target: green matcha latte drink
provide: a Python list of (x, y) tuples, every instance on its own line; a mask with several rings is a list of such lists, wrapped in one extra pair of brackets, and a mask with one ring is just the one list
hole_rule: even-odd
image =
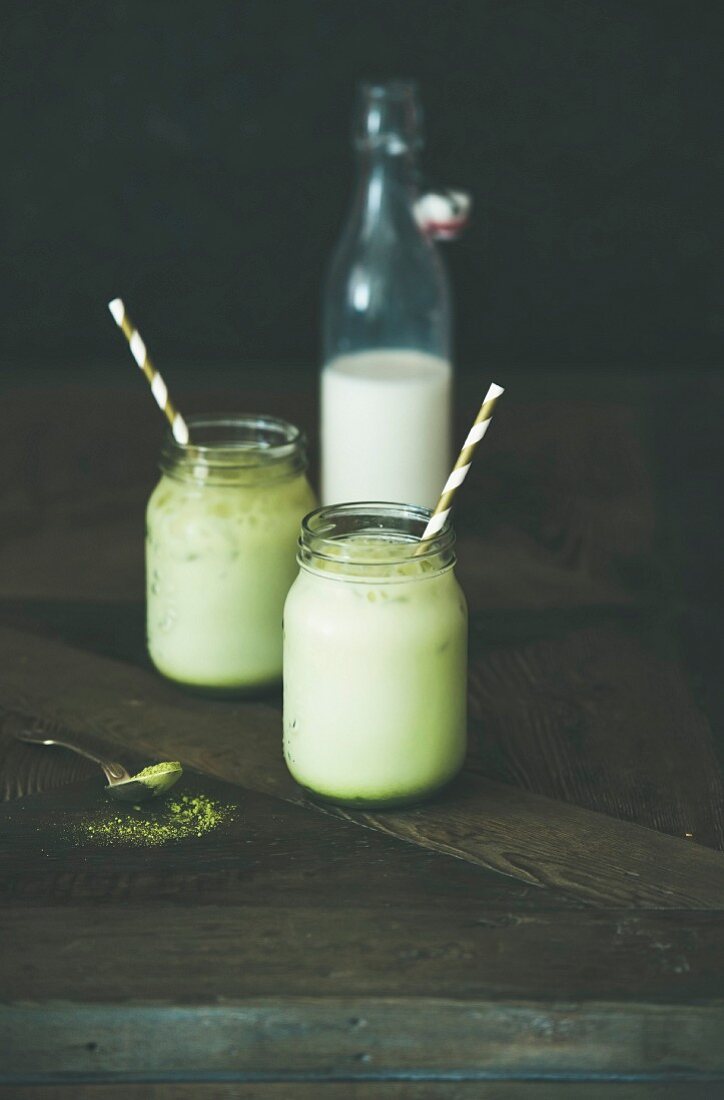
[(305, 475), (304, 438), (294, 426), (271, 417), (189, 417), (190, 443), (180, 444), (168, 433), (161, 455), (162, 478), (150, 498), (147, 511), (147, 629), (149, 654), (161, 674), (188, 686), (223, 694), (236, 694), (261, 688), (280, 680), (282, 665), (282, 615), (284, 600), (296, 574), (295, 552), (300, 520), (316, 504)]
[(466, 686), (467, 612), (464, 597), (454, 575), (454, 536), (449, 523), (414, 556), (430, 513), (407, 505), (363, 503), (321, 508), (304, 519), (299, 546), (300, 572), (287, 597), (284, 615), (284, 754), (291, 773), (307, 790), (331, 801), (360, 806), (400, 804), (424, 798), (448, 782), (462, 766), (466, 743)]

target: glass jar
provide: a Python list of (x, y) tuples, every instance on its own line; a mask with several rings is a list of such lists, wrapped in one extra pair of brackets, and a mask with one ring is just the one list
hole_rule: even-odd
[(284, 757), (295, 780), (316, 796), (338, 803), (363, 807), (397, 805), (425, 798), (452, 779), (462, 765), (466, 746), (467, 607), (454, 573), (454, 534), (448, 522), (416, 557), (420, 537), (431, 514), (425, 509), (401, 504), (356, 503), (319, 509), (303, 520), (299, 545), (300, 572), (287, 597), (284, 615)]
[(167, 433), (161, 455), (162, 476), (148, 503), (146, 549), (148, 650), (154, 664), (161, 674), (184, 685), (221, 694), (236, 694), (278, 683), (282, 668), (282, 616), (284, 600), (296, 574), (296, 543), (300, 520), (317, 503), (306, 478), (305, 440), (298, 428), (273, 417), (214, 415), (188, 418), (191, 442), (183, 446)]

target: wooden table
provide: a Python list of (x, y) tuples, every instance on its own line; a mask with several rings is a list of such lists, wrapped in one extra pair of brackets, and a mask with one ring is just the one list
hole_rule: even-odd
[[(139, 380), (130, 377), (128, 388), (8, 385), (3, 393), (0, 477), (0, 839), (0, 1096), (116, 1097), (487, 1098), (724, 1097), (724, 844), (721, 723), (722, 715), (717, 471), (722, 385), (709, 376), (659, 380), (582, 374), (575, 377), (514, 376), (458, 507), (459, 572), (471, 606), (470, 753), (464, 776), (441, 801), (403, 812), (364, 814), (321, 809), (305, 800), (282, 766), (279, 699), (221, 703), (190, 697), (152, 673), (143, 649), (143, 504), (154, 481), (161, 423)], [(180, 758), (188, 769), (187, 786), (234, 805), (234, 821), (210, 834), (163, 848), (104, 848), (73, 840), (70, 825), (104, 798), (94, 768), (60, 751), (21, 746), (10, 739), (18, 715), (102, 735), (128, 757)], [(306, 375), (266, 370), (178, 383), (186, 409), (248, 407), (287, 415), (315, 431)], [(471, 411), (488, 375), (460, 383), (460, 408)]]

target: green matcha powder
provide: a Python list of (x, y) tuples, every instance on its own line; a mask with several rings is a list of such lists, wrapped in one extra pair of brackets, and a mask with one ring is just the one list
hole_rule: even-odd
[(221, 804), (203, 795), (184, 795), (174, 800), (169, 800), (161, 813), (147, 814), (138, 806), (122, 815), (116, 814), (110, 816), (106, 813), (74, 823), (71, 830), (74, 839), (82, 843), (90, 842), (105, 846), (123, 845), (152, 847), (203, 835), (232, 820), (233, 806)]
[(132, 778), (137, 779), (176, 770), (182, 770), (180, 762), (164, 762), (148, 766), (138, 773)]

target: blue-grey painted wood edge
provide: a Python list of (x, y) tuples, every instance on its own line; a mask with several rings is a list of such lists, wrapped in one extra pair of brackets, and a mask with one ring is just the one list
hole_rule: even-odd
[(419, 999), (349, 998), (296, 998), (260, 999), (232, 1005), (168, 1006), (164, 1005), (14, 1004), (0, 1006), (0, 1081), (47, 1082), (69, 1080), (221, 1080), (274, 1080), (457, 1079), (536, 1078), (569, 1079), (724, 1079), (724, 1003), (700, 1006), (587, 1003), (567, 1005)]

